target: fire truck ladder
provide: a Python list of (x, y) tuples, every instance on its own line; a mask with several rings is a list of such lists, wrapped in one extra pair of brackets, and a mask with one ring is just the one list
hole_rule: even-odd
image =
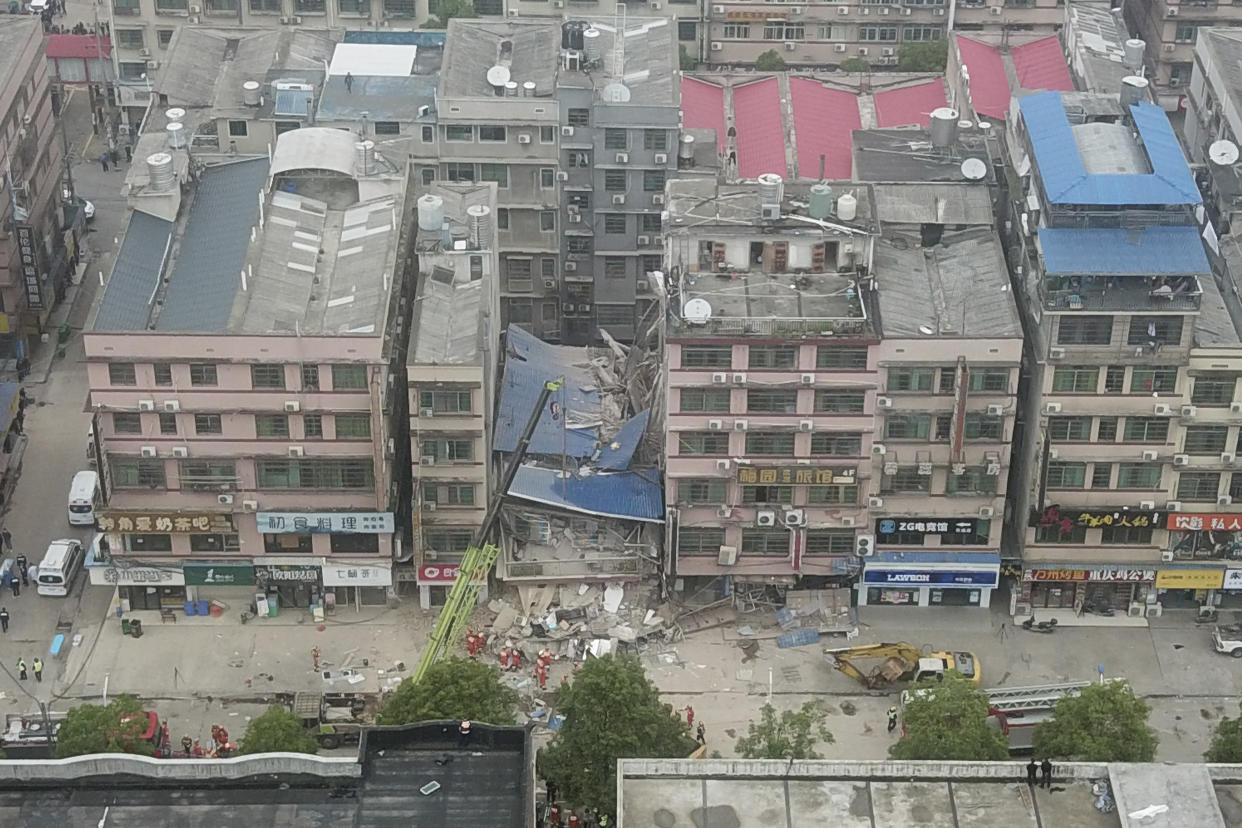
[(489, 573), (499, 554), (499, 547), (490, 543), (479, 547), (473, 546), (468, 548), (463, 558), (457, 578), (454, 582), (427, 646), (413, 676), (414, 684), (419, 683), (429, 669), (445, 651), (461, 638), (482, 589), (487, 583)]
[(997, 688), (986, 690), (990, 708), (1003, 712), (1050, 708), (1063, 698), (1077, 695), (1093, 682), (1083, 681), (1055, 684), (1007, 688)]

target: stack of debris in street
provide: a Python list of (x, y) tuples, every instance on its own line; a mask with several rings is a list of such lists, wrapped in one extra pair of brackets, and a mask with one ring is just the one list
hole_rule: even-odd
[(764, 614), (756, 613), (747, 618), (734, 629), (725, 631), (725, 639), (742, 642), (764, 639), (775, 639), (778, 647), (784, 648), (809, 645), (818, 642), (823, 635), (844, 635), (848, 640), (858, 636), (857, 610), (851, 606), (851, 595), (849, 589), (824, 589), (820, 590), (788, 590), (785, 595), (785, 605)]

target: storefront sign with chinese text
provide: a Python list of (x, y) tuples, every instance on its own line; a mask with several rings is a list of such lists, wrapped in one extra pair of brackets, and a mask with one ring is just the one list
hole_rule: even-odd
[(99, 532), (172, 533), (180, 533), (184, 534), (203, 533), (230, 532), (234, 531), (231, 516), (227, 514), (211, 513), (156, 513), (106, 512), (99, 515), (96, 521)]
[(320, 568), (315, 566), (289, 565), (256, 565), (255, 574), (258, 583), (315, 583), (319, 582)]
[(27, 307), (32, 310), (41, 310), (43, 306), (39, 276), (39, 251), (34, 228), (28, 225), (17, 225), (17, 232), (20, 260), (20, 264), (26, 295)]
[(1054, 505), (1047, 507), (1043, 512), (1031, 511), (1029, 526), (1034, 527), (1059, 527), (1063, 533), (1069, 534), (1074, 527), (1097, 528), (1112, 526), (1143, 528), (1161, 528), (1164, 524), (1166, 512), (1158, 511), (1114, 508), (1110, 509), (1068, 509)]
[(251, 585), (255, 584), (255, 568), (249, 564), (186, 562), (183, 566), (186, 585), (207, 586), (220, 586)]
[(1088, 569), (1028, 569), (1023, 572), (1023, 581), (1089, 581), (1100, 582), (1123, 581), (1153, 581), (1157, 575), (1155, 569), (1146, 569), (1115, 567), (1099, 567)]
[(801, 466), (785, 467), (762, 467), (738, 466), (737, 480), (740, 484), (777, 485), (811, 485), (854, 484), (856, 480), (855, 470), (851, 468), (817, 468)]
[(725, 16), (727, 20), (754, 20), (759, 21), (771, 19), (788, 19), (788, 12), (775, 10), (755, 11), (739, 11), (728, 11)]
[(419, 583), (434, 584), (452, 583), (457, 579), (460, 567), (456, 564), (448, 564), (444, 565), (424, 565), (419, 567), (418, 578)]
[(354, 586), (385, 587), (392, 584), (392, 575), (391, 568), (384, 566), (367, 565), (350, 563), (342, 563), (334, 564), (330, 562), (324, 564), (322, 571), (322, 578), (325, 587), (338, 586)]
[(1222, 587), (1225, 569), (1163, 569), (1158, 572), (1155, 581), (1155, 587), (1163, 589), (1217, 589)]
[(1226, 569), (1224, 575), (1222, 588), (1228, 590), (1242, 590), (1242, 569)]
[(911, 543), (910, 538), (903, 539), (901, 535), (943, 535), (943, 543), (953, 543), (953, 535), (963, 538), (974, 537), (979, 529), (979, 521), (974, 518), (899, 517), (891, 518), (877, 519), (875, 523), (876, 539), (878, 543)]
[(1167, 518), (1167, 526), (1168, 530), (1185, 531), (1242, 531), (1242, 514), (1204, 513), (1170, 513)]
[(259, 531), (266, 534), (292, 533), (297, 534), (391, 534), (395, 530), (393, 513), (356, 512), (257, 512), (257, 523)]
[(874, 570), (868, 568), (864, 574), (864, 581), (870, 584), (959, 586), (974, 586), (995, 587), (998, 582), (998, 571), (968, 571), (964, 572), (932, 570), (927, 571), (889, 570)]
[(131, 567), (127, 566), (118, 567), (110, 566), (105, 567), (95, 566), (88, 569), (91, 584), (110, 586), (178, 586), (186, 584), (184, 575), (180, 568)]

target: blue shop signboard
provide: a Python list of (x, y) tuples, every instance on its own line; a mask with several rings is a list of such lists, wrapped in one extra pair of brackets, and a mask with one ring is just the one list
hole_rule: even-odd
[(864, 574), (865, 583), (900, 586), (933, 586), (994, 587), (998, 584), (998, 571), (907, 570), (869, 569)]

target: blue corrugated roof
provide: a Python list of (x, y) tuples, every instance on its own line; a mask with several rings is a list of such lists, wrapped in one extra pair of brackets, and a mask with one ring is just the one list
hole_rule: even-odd
[(1130, 230), (1119, 228), (1063, 228), (1039, 229), (1038, 235), (1046, 272), (1052, 274), (1152, 275), (1185, 275), (1210, 273), (1210, 267), (1197, 229), (1193, 227), (1148, 227)]
[(442, 46), (446, 43), (446, 32), (388, 31), (351, 30), (344, 33), (343, 43), (352, 43), (395, 45)]
[(644, 410), (626, 422), (609, 443), (602, 448), (598, 463), (601, 468), (608, 470), (622, 470), (627, 469), (644, 434), (649, 420), (650, 412)]
[(1059, 92), (1046, 92), (1028, 96), (1019, 103), (1045, 193), (1052, 204), (1115, 205), (1176, 204), (1181, 205), (1200, 204), (1201, 198), (1179, 143), (1165, 114), (1160, 107), (1143, 101), (1129, 108), (1153, 172), (1148, 174), (1087, 174)]
[[(559, 455), (581, 458), (594, 455), (597, 423), (600, 415), (600, 399), (589, 371), (575, 362), (586, 363), (586, 349), (576, 349), (544, 343), (520, 327), (512, 326), (506, 332), (506, 352), (493, 445), (494, 450), (510, 452), (515, 449), (545, 382), (563, 376), (565, 380), (562, 390), (552, 396), (548, 405), (557, 404), (558, 416), (554, 418), (548, 410), (541, 415), (529, 448), (529, 453)], [(583, 424), (578, 427), (570, 427), (575, 423)]]
[(601, 516), (661, 523), (664, 519), (663, 491), (658, 470), (652, 469), (628, 472), (595, 474), (585, 477), (562, 477), (560, 470), (525, 465), (519, 468), (509, 492), (512, 496), (564, 509)]
[(218, 332), (226, 329), (240, 281), (240, 272), (245, 263), (251, 228), (258, 223), (259, 201), (264, 188), (269, 165), (268, 158), (255, 159), (208, 167), (201, 175), (173, 269), (163, 308), (158, 317), (156, 329), (162, 331)]
[(1000, 553), (954, 552), (884, 551), (878, 550), (867, 562), (924, 564), (937, 563), (973, 564), (1000, 564)]
[(173, 223), (139, 211), (133, 211), (130, 217), (128, 228), (117, 256), (92, 328), (97, 331), (141, 331), (147, 328), (154, 291), (161, 276), (165, 255), (174, 227)]

